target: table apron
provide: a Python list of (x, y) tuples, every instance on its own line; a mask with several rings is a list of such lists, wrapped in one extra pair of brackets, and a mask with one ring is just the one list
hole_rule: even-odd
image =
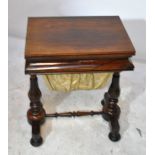
[(129, 59), (119, 59), (121, 60), (115, 59), (117, 60), (88, 60), (70, 61), (65, 61), (59, 62), (61, 61), (47, 62), (26, 62), (25, 69), (25, 74), (47, 74), (64, 73), (76, 73), (95, 72), (110, 72), (119, 71), (132, 70), (134, 69), (134, 65), (132, 63)]

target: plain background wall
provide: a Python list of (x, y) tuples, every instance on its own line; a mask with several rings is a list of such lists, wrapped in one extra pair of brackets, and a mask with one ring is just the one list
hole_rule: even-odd
[(145, 61), (145, 47), (146, 49), (145, 40), (145, 0), (10, 0), (9, 3), (9, 36), (13, 37), (17, 37), (23, 39), (25, 39), (26, 30), (27, 22), (27, 17), (32, 16), (81, 16), (114, 15), (119, 15), (123, 21), (125, 27), (136, 49), (137, 53), (136, 57), (134, 59), (136, 60)]

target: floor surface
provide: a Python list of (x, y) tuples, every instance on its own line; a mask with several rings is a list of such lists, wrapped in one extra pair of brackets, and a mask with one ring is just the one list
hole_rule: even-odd
[[(29, 76), (24, 76), (24, 40), (9, 37), (9, 155), (31, 155), (29, 154), (38, 155), (145, 155), (145, 138), (146, 134), (145, 125), (146, 104), (145, 97), (145, 63), (141, 62), (134, 62), (135, 66), (134, 72), (125, 72), (121, 73), (121, 94), (119, 104), (121, 111), (120, 121), (121, 131), (120, 131), (122, 138), (119, 142), (111, 142), (107, 136), (109, 132), (109, 124), (103, 120), (101, 116), (73, 118), (67, 118), (47, 119), (41, 130), (44, 140), (44, 144), (40, 147), (32, 147), (29, 142), (31, 135), (31, 130), (30, 126), (27, 122), (26, 113), (29, 107), (29, 100), (27, 94), (29, 87)], [(39, 76), (39, 83), (42, 94), (42, 102), (47, 112), (55, 112), (81, 110), (100, 110), (102, 107), (100, 102), (104, 94), (108, 87), (102, 89), (87, 91), (75, 91), (68, 93), (56, 92), (48, 90), (41, 76)]]

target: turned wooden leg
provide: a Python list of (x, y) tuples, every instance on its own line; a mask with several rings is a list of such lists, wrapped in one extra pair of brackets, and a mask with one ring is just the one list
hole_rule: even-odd
[(113, 75), (112, 82), (109, 89), (107, 93), (105, 93), (104, 98), (101, 102), (105, 111), (107, 111), (107, 113), (105, 113), (102, 115), (105, 120), (110, 122), (110, 130), (111, 130), (109, 134), (109, 138), (113, 141), (117, 141), (121, 138), (119, 133), (120, 127), (118, 121), (120, 113), (120, 109), (118, 105), (117, 104), (119, 95), (120, 95), (119, 78), (119, 73), (117, 72), (116, 71)]
[(30, 101), (30, 108), (27, 113), (27, 116), (28, 120), (32, 127), (32, 137), (30, 141), (30, 143), (34, 146), (39, 146), (41, 145), (43, 140), (42, 139), (41, 135), (40, 134), (40, 125), (44, 122), (45, 118), (45, 111), (42, 106), (42, 103), (40, 102), (41, 94), (40, 90), (38, 86), (38, 83), (36, 75), (31, 75), (30, 78), (30, 89), (28, 94)]

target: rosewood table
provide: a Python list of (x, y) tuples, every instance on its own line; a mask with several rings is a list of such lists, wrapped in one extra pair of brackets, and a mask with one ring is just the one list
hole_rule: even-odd
[[(129, 37), (119, 17), (117, 16), (94, 16), (92, 17), (32, 17), (28, 19), (27, 38), (26, 36), (25, 57), (26, 62), (25, 69), (25, 73), (30, 75), (30, 89), (28, 94), (30, 101), (30, 108), (27, 113), (28, 120), (32, 127), (32, 137), (30, 142), (34, 146), (40, 146), (43, 142), (40, 132), (40, 126), (44, 121), (46, 117), (66, 117), (77, 116), (96, 115), (101, 114), (104, 119), (110, 122), (110, 129), (109, 138), (113, 141), (118, 141), (120, 137), (119, 131), (120, 127), (118, 121), (120, 113), (120, 109), (117, 104), (120, 93), (119, 80), (121, 70), (122, 71), (134, 70), (133, 63), (128, 59), (135, 54), (135, 50)], [(47, 114), (40, 100), (41, 96), (41, 92), (38, 85), (37, 75), (44, 74), (48, 74), (85, 73), (89, 73), (92, 72), (113, 72), (112, 81), (108, 91), (105, 93), (104, 98), (101, 102), (103, 106), (102, 111), (89, 111), (91, 112), (84, 111), (70, 112)]]

